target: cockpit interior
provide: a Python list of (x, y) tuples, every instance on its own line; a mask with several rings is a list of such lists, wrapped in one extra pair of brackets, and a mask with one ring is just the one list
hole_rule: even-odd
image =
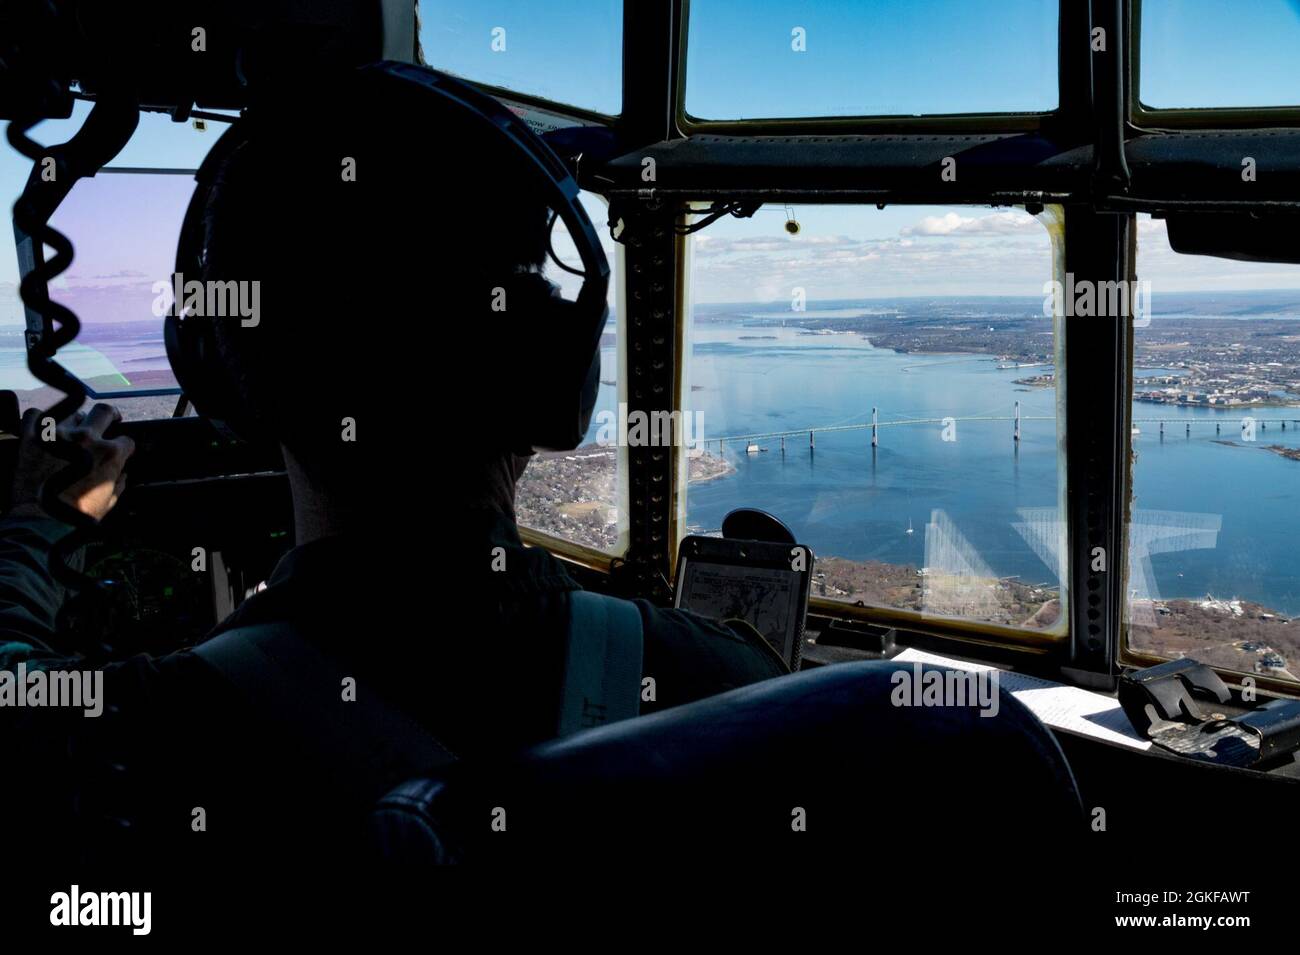
[(1300, 10), (1297, 0), (547, 0), (0, 0), (0, 194), (12, 220), (0, 239), (0, 732), (6, 742), (4, 825), (60, 847), (15, 893), (7, 923), (189, 937), (224, 904), (168, 874), (319, 870), (335, 850), (351, 877), (426, 879), (433, 865), (536, 866), (637, 877), (756, 865), (836, 883), (898, 916), (970, 908), (962, 924), (1115, 933), (1165, 925), (1259, 945), (1251, 932), (1289, 936), (1300, 784)]

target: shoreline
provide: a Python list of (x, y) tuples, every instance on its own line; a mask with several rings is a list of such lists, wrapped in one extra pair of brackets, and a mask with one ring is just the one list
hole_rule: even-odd
[(1237, 412), (1244, 409), (1263, 408), (1300, 408), (1300, 401), (1282, 402), (1245, 402), (1238, 404), (1209, 404), (1181, 401), (1167, 401), (1149, 398), (1134, 396), (1132, 400), (1136, 402), (1182, 408), (1200, 408), (1213, 411)]
[(1262, 449), (1289, 460), (1300, 461), (1300, 449), (1290, 448), (1280, 445), (1270, 445), (1262, 448)]
[(724, 456), (703, 450), (700, 454), (693, 456), (688, 456), (688, 484), (704, 484), (723, 479), (737, 473), (737, 467)]

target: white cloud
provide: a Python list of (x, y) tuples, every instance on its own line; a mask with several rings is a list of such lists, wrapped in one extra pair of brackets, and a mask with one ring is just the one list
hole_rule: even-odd
[[(1040, 235), (1008, 236), (995, 243), (954, 235), (915, 240), (905, 238), (852, 240), (841, 237), (819, 237), (817, 242), (776, 240), (774, 252), (755, 249), (752, 242), (713, 239), (714, 254), (696, 258), (695, 291), (697, 301), (777, 300), (789, 294), (790, 287), (803, 286), (816, 298), (885, 297), (901, 294), (1019, 294), (1039, 297), (1050, 268), (1049, 242), (1045, 229)], [(738, 247), (745, 251), (722, 254)]]
[(751, 237), (727, 237), (699, 235), (695, 239), (695, 255), (700, 256), (714, 256), (737, 253), (767, 253), (771, 252), (794, 253), (804, 250), (821, 254), (833, 249), (850, 249), (862, 246), (864, 241), (841, 235)]
[(902, 229), (899, 234), (907, 236), (988, 235), (1010, 235), (1031, 233), (1042, 228), (1035, 218), (1027, 213), (1016, 210), (991, 213), (977, 217), (964, 217), (955, 212), (949, 212), (942, 216), (927, 216), (915, 225)]
[(964, 233), (990, 235), (1037, 234), (1046, 234), (1045, 227), (1033, 216), (1020, 210), (1012, 210), (993, 213), (976, 219), (971, 225), (960, 230)]
[(900, 234), (906, 236), (916, 235), (923, 236), (934, 236), (949, 235), (957, 231), (965, 224), (971, 223), (975, 219), (963, 217), (954, 212), (950, 212), (942, 216), (926, 216), (916, 225), (902, 229)]

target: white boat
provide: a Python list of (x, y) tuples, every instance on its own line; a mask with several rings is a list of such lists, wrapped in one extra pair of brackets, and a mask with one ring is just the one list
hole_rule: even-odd
[(1141, 433), (1139, 428), (1134, 425), (1131, 429), (1131, 436), (1137, 436)]
[(754, 454), (765, 451), (768, 449), (759, 447), (756, 443), (749, 443), (746, 447), (746, 453), (750, 454)]
[(905, 534), (910, 535), (914, 533), (914, 530), (912, 525), (912, 521), (909, 517), (909, 524)]

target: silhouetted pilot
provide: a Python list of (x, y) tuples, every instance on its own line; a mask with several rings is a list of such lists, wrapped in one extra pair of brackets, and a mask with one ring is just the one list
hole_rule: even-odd
[[(264, 116), (261, 130), (221, 165), (204, 214), (204, 274), (190, 278), (260, 282), (258, 321), (216, 321), (220, 362), (239, 396), (243, 428), (280, 443), (291, 487), (296, 546), (218, 631), (240, 628), (296, 629), (364, 694), (377, 694), (463, 760), (494, 756), (545, 739), (553, 731), (567, 594), (579, 587), (557, 559), (520, 544), (513, 506), (515, 486), (528, 460), (503, 436), (519, 399), (511, 384), (524, 370), (558, 361), (550, 330), (531, 323), (526, 309), (490, 310), (490, 291), (507, 277), (540, 270), (546, 257), (548, 210), (531, 185), (457, 121), (410, 112), (400, 99), (362, 102), (323, 96), (297, 112)], [(104, 667), (107, 714), (98, 720), (51, 710), (0, 711), (17, 745), (6, 754), (9, 786), (30, 832), (59, 832), (89, 852), (112, 852), (114, 832), (128, 847), (194, 861), (339, 855), (369, 802), (401, 779), (362, 779), (326, 745), (345, 689), (261, 674), (270, 687), (236, 687), (192, 652), (184, 650), (161, 657), (138, 655)], [(34, 499), (42, 478), (57, 467), (33, 438), (35, 415), (29, 415), (13, 510), (0, 533), (0, 666), (78, 667), (58, 647), (54, 618), (65, 595), (46, 570), (47, 549), (66, 529), (42, 515)], [(638, 600), (645, 636), (644, 672), (655, 677), (658, 698), (645, 711), (680, 704), (787, 672), (776, 654), (759, 638)], [(121, 494), (130, 441), (102, 437), (117, 412), (100, 404), (64, 427), (95, 456), (96, 470), (64, 496), (83, 512), (102, 519)], [(504, 548), (506, 572), (494, 572), (486, 555)]]

